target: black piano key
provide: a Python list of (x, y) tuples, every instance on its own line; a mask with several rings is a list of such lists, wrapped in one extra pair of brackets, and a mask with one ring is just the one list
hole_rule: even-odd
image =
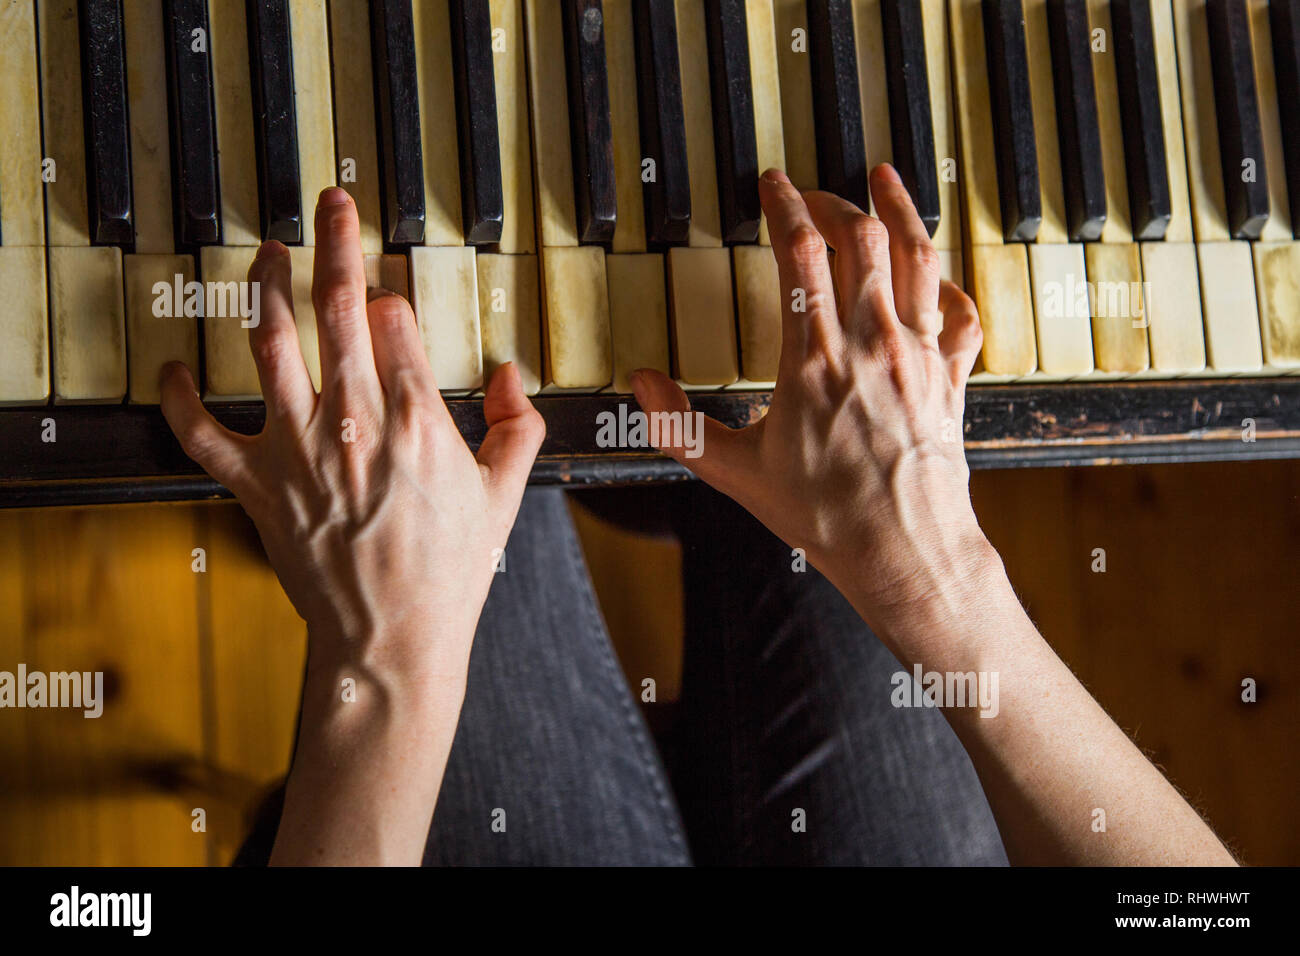
[(677, 29), (674, 0), (644, 0), (633, 4), (641, 149), (644, 156), (655, 161), (655, 178), (643, 186), (648, 243), (661, 244), (684, 243), (688, 240), (691, 211), (691, 196), (688, 170)]
[(865, 210), (869, 209), (868, 174), (859, 93), (852, 0), (807, 0), (809, 50), (817, 147), (819, 185), (822, 189), (836, 194)]
[[(1268, 219), (1269, 199), (1259, 106), (1256, 89), (1248, 13), (1244, 0), (1208, 0), (1207, 10), (1220, 151), (1230, 232), (1237, 239), (1257, 239)], [(1253, 173), (1246, 177), (1246, 161), (1253, 163)]]
[(1107, 200), (1095, 88), (1091, 59), (1091, 34), (1086, 0), (1049, 0), (1047, 10), (1055, 94), (1056, 115), (1068, 234), (1072, 242), (1099, 240), (1107, 215)]
[(1300, 0), (1271, 0), (1270, 12), (1277, 99), (1283, 143), (1285, 172), (1287, 181), (1293, 235), (1300, 239)]
[(612, 138), (604, 41), (603, 7), (600, 0), (563, 0), (565, 47), (578, 237), (582, 243), (602, 243), (612, 240), (616, 222), (616, 200)]
[(1025, 37), (1022, 0), (983, 0), (983, 18), (1003, 230), (1005, 241), (1034, 241), (1041, 221), (1041, 196)]
[(206, 0), (165, 0), (165, 18), (169, 113), (172, 150), (173, 202), (176, 242), (181, 247), (220, 243), (221, 233), (215, 121), (211, 66), (207, 43), (200, 52), (195, 50), (193, 30), (201, 30), (204, 37), (209, 36)]
[(451, 0), (451, 32), (457, 103), (464, 231), (469, 244), (499, 243), (503, 225), (503, 195), (489, 4), (487, 0)]
[(940, 219), (938, 181), (924, 35), (920, 0), (883, 0), (881, 9), (886, 61), (894, 166), (912, 198), (917, 211), (929, 234), (933, 236)]
[(300, 243), (302, 238), (302, 204), (288, 0), (247, 0), (247, 16), (250, 44), (249, 50), (262, 236), (264, 240), (276, 240), (289, 244)]
[(132, 247), (134, 243), (129, 126), (125, 63), (125, 48), (122, 0), (80, 0), (79, 13), (82, 76), (83, 116), (86, 140), (86, 185), (89, 216), (89, 236), (92, 244)]
[(1134, 237), (1139, 240), (1163, 240), (1172, 214), (1167, 159), (1150, 4), (1150, 0), (1112, 0), (1111, 9), (1114, 53), (1124, 142), (1128, 191)]
[[(426, 214), (421, 133), (411, 0), (374, 0), (371, 6), (372, 50), (379, 149), (381, 157), (385, 241), (396, 244), (417, 244), (423, 242)], [(497, 238), (500, 234), (500, 194), (498, 161)], [(470, 208), (473, 198), (466, 192), (465, 207)], [(455, 15), (453, 11), (453, 47), (455, 43)], [(495, 145), (495, 117), (493, 113), (493, 141)], [(488, 84), (491, 90), (493, 79), (489, 73)], [(470, 222), (466, 219), (465, 226), (468, 235)], [(458, 93), (461, 79), (457, 76)]]
[(705, 5), (710, 80), (722, 239), (728, 242), (753, 242), (757, 237), (761, 211), (758, 199), (757, 147), (748, 46), (748, 29), (744, 0), (706, 0)]

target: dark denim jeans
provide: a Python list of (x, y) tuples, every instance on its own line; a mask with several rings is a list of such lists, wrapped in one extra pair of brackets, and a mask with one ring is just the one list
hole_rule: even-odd
[[(834, 588), (812, 568), (795, 573), (789, 549), (730, 501), (696, 482), (686, 486), (627, 492), (637, 509), (661, 510), (683, 541), (686, 617), (685, 671), (667, 770), (612, 650), (561, 490), (532, 488), (526, 496), (509, 543), (505, 572), (495, 576), (472, 651), (467, 694), (423, 859), (427, 865), (606, 865), (763, 864), (1005, 865), (1001, 840), (970, 761), (937, 710), (892, 707), (890, 676), (901, 667)], [(272, 812), (237, 862), (265, 860), (277, 812)]]

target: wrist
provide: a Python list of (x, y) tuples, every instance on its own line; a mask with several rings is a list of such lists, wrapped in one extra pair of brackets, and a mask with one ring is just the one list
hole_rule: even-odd
[(906, 574), (882, 587), (878, 568), (866, 560), (855, 563), (848, 587), (840, 587), (872, 629), (903, 662), (939, 665), (945, 660), (954, 663), (979, 656), (979, 642), (994, 631), (1003, 629), (1024, 616), (1000, 557), (979, 528), (972, 513), (969, 522), (953, 522), (915, 551)]
[(326, 681), (336, 686), (349, 676), (356, 680), (361, 678), (386, 691), (401, 691), (405, 695), (436, 693), (440, 698), (450, 693), (463, 693), (475, 624), (440, 624), (421, 622), (386, 622), (359, 628), (346, 628), (320, 623), (308, 625), (308, 681)]

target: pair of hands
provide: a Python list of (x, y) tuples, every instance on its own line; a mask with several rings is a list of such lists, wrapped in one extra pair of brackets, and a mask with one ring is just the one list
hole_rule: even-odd
[[(828, 193), (801, 194), (777, 171), (759, 180), (783, 295), (783, 353), (768, 415), (736, 432), (707, 422), (700, 458), (664, 449), (739, 503), (827, 574), (901, 661), (946, 671), (1000, 673), (1001, 719), (987, 722), (965, 707), (945, 711), (976, 767), (1013, 863), (1233, 863), (1210, 829), (1097, 705), (1033, 628), (974, 518), (961, 439), (964, 387), (982, 338), (972, 301), (940, 278), (937, 257), (897, 173), (882, 166), (870, 178), (878, 221)], [(266, 429), (254, 438), (227, 432), (203, 408), (188, 370), (174, 364), (164, 374), (163, 411), (187, 453), (235, 493), (254, 521), (284, 588), (309, 627), (310, 649), (300, 734), (272, 863), (419, 863), (462, 704), (472, 636), (492, 579), (495, 550), (505, 545), (545, 428), (510, 365), (498, 369), (487, 388), (483, 409), (490, 428), (476, 456), (469, 452), (439, 394), (409, 306), (398, 296), (367, 293), (355, 206), (341, 189), (329, 189), (319, 199), (312, 293), (319, 333), (322, 388), (317, 395), (301, 356), (292, 312), (289, 256), (277, 243), (264, 244), (249, 274), (262, 288), (262, 323), (249, 334), (267, 408)], [(644, 369), (634, 376), (636, 395), (646, 412), (687, 410), (686, 395), (665, 375)], [(1115, 826), (1101, 837), (1090, 826), (1096, 807), (1105, 807)], [(358, 693), (340, 707), (339, 682), (351, 678)]]
[[(164, 371), (162, 410), (187, 454), (236, 495), (253, 520), (286, 592), (309, 626), (314, 646), (360, 641), (368, 660), (462, 680), (470, 642), (493, 576), (493, 554), (505, 544), (545, 428), (510, 364), (498, 369), (485, 391), (484, 410), (489, 429), (476, 457), (464, 444), (437, 389), (410, 307), (400, 296), (366, 292), (356, 208), (344, 190), (332, 187), (319, 198), (312, 294), (320, 341), (321, 391), (315, 392), (300, 353), (292, 312), (289, 256), (277, 242), (263, 245), (248, 275), (261, 284), (262, 321), (249, 335), (267, 409), (266, 429), (251, 438), (227, 431), (202, 407), (189, 370), (174, 364)], [(783, 341), (778, 379), (768, 415), (736, 432), (709, 421), (698, 459), (663, 449), (746, 508), (792, 547), (799, 547), (847, 593), (872, 626), (886, 625), (890, 613), (931, 598), (962, 569), (976, 567), (986, 548), (970, 506), (961, 433), (965, 383), (982, 339), (971, 299), (939, 276), (938, 258), (895, 170), (880, 166), (870, 180), (879, 220), (827, 192), (800, 193), (781, 172), (768, 171), (759, 186), (783, 289)], [(646, 412), (688, 409), (683, 391), (661, 372), (641, 370), (632, 381)], [(345, 420), (351, 421), (354, 441), (344, 441)]]

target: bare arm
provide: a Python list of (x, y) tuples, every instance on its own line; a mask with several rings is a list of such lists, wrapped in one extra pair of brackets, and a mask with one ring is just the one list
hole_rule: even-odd
[[(802, 547), (903, 663), (929, 671), (997, 675), (997, 716), (981, 718), (979, 708), (948, 706), (944, 711), (976, 766), (1013, 863), (1068, 864), (1232, 864), (1232, 858), (1204, 822), (1101, 709), (1040, 636), (1022, 609), (994, 550), (980, 531), (970, 501), (961, 432), (965, 384), (983, 339), (974, 305), (956, 286), (940, 281), (937, 256), (901, 182), (890, 167), (872, 173), (871, 189), (879, 220), (827, 193), (800, 194), (783, 174), (769, 171), (759, 183), (783, 287), (783, 340), (778, 379), (768, 415), (756, 424), (736, 432), (709, 421), (700, 458), (685, 458), (682, 449), (663, 449), (751, 512), (792, 547)], [(645, 369), (634, 377), (638, 399), (648, 411), (686, 410), (687, 397), (668, 377)], [(1105, 814), (1105, 831), (1094, 830), (1095, 810)]]
[(517, 371), (506, 365), (491, 380), (483, 403), (488, 432), (476, 456), (467, 448), (438, 392), (409, 304), (394, 294), (367, 299), (356, 206), (342, 189), (325, 190), (316, 211), (316, 247), (312, 291), (320, 343), (322, 389), (316, 393), (300, 352), (293, 312), (289, 252), (277, 242), (263, 244), (248, 276), (260, 285), (261, 321), (249, 334), (268, 413), (264, 431), (256, 436), (239, 436), (221, 427), (201, 405), (190, 372), (177, 363), (164, 371), (163, 412), (187, 453), (235, 494), (254, 522), (285, 591), (308, 625), (309, 654), (300, 737), (271, 862), (279, 864), (419, 864), (462, 702), (471, 641), (491, 582), (496, 550), (504, 547), (545, 427), (524, 394)]

